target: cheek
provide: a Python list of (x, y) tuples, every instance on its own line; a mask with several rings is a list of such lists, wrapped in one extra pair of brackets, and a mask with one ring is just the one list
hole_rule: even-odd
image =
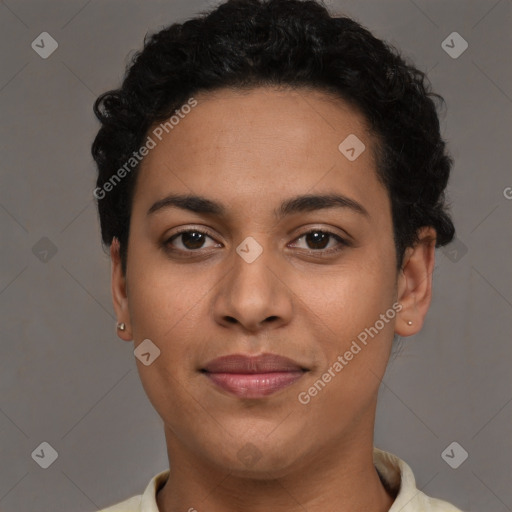
[(165, 411), (180, 411), (180, 414), (186, 414), (191, 405), (188, 393), (183, 391), (190, 379), (190, 370), (196, 362), (197, 351), (201, 351), (202, 340), (201, 329), (197, 328), (204, 321), (207, 284), (201, 284), (200, 279), (185, 274), (176, 267), (151, 265), (137, 266), (136, 259), (132, 258), (132, 268), (130, 272), (129, 305), (135, 348), (145, 339), (151, 340), (161, 351), (158, 356), (148, 367), (138, 360), (136, 362), (142, 384), (149, 399), (159, 413), (165, 415)]
[(213, 284), (204, 279), (205, 275), (192, 270), (193, 265), (178, 265), (167, 262), (160, 252), (150, 248), (144, 250), (135, 248), (130, 255), (127, 272), (128, 292), (128, 300), (134, 339), (154, 338), (163, 341), (172, 337), (173, 331), (182, 329), (184, 324), (193, 321), (198, 314), (202, 303), (207, 297), (207, 292)]
[(395, 299), (394, 288), (395, 284), (392, 266), (386, 258), (361, 258), (357, 262), (330, 275), (317, 280), (314, 287), (310, 281), (305, 281), (303, 295), (305, 303), (319, 317), (325, 336), (317, 339), (318, 347), (322, 353), (322, 364), (318, 371), (318, 376), (331, 369), (330, 377), (326, 376), (331, 393), (343, 402), (350, 401), (356, 397), (369, 399), (374, 394), (385, 371), (393, 339), (396, 312), (393, 306)]
[(392, 306), (395, 295), (395, 284), (394, 275), (389, 264), (384, 259), (372, 258), (367, 259), (358, 255), (351, 264), (341, 266), (336, 270), (331, 270), (326, 274), (305, 278), (302, 283), (302, 300), (311, 308), (333, 333), (342, 335), (343, 339), (356, 336), (361, 330), (372, 325)]
[(333, 278), (320, 282), (323, 288), (322, 293), (310, 294), (311, 302), (307, 303), (321, 320), (322, 335), (316, 337), (317, 349), (322, 352), (318, 359), (321, 363), (308, 381), (300, 390), (303, 394), (298, 398), (303, 405), (307, 400), (309, 417), (322, 416), (323, 422), (322, 429), (327, 432), (356, 419), (373, 404), (388, 362), (392, 343), (396, 313), (392, 306), (394, 302), (391, 284), (381, 276), (368, 273), (364, 275)]

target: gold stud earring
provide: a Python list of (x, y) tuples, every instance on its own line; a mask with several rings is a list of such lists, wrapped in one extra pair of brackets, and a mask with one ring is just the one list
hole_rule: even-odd
[(117, 329), (121, 331), (125, 331), (126, 330), (126, 326), (124, 322), (120, 322), (122, 323), (117, 323)]

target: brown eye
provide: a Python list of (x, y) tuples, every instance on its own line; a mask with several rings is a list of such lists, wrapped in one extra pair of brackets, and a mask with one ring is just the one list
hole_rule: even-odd
[(189, 249), (199, 249), (204, 243), (205, 234), (195, 231), (191, 231), (189, 232), (185, 232), (180, 235), (182, 238), (182, 242), (185, 247)]
[(328, 234), (323, 232), (317, 231), (311, 231), (305, 235), (305, 239), (309, 247), (315, 249), (323, 249), (328, 245), (329, 239), (332, 237)]
[(184, 230), (170, 237), (164, 244), (169, 249), (180, 251), (189, 252), (204, 248), (204, 245), (207, 239), (214, 240), (206, 233), (196, 229), (190, 229), (188, 230)]
[[(314, 229), (302, 235), (295, 240), (299, 241), (303, 238), (307, 246), (304, 249), (314, 252), (318, 251), (331, 252), (335, 252), (340, 249), (339, 246), (349, 246), (348, 242), (339, 236), (331, 232), (317, 229)], [(338, 243), (328, 249), (329, 242), (334, 239)]]

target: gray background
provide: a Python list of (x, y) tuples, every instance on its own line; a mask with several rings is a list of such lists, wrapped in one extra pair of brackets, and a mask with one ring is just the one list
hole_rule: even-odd
[[(96, 174), (89, 148), (98, 126), (91, 111), (96, 95), (119, 84), (129, 55), (141, 46), (144, 33), (184, 19), (215, 3), (202, 1), (58, 1), (10, 0), (0, 3), (1, 71), (0, 83), (1, 149), (0, 219), (2, 246), (0, 281), (1, 319), (0, 374), (0, 511), (4, 512), (90, 512), (142, 492), (151, 477), (168, 466), (162, 422), (145, 396), (137, 374), (132, 345), (117, 339), (109, 286), (110, 262), (100, 247), (99, 227), (92, 194)], [(404, 458), (414, 470), (418, 486), (430, 495), (443, 498), (468, 511), (512, 511), (512, 407), (511, 362), (512, 272), (510, 262), (512, 201), (505, 196), (512, 185), (510, 159), (512, 95), (511, 48), (511, 1), (442, 1), (413, 0), (330, 1), (335, 10), (353, 16), (379, 36), (396, 45), (422, 69), (427, 71), (435, 89), (445, 97), (448, 109), (441, 122), (456, 163), (449, 188), (458, 241), (437, 253), (433, 304), (422, 333), (402, 340), (402, 349), (391, 362), (381, 388), (375, 444)], [(467, 50), (455, 60), (444, 51), (440, 43), (455, 30), (470, 44)], [(440, 455), (453, 440), (459, 443), (470, 455), (461, 466), (453, 470)], [(50, 58), (42, 59), (30, 45), (45, 30), (60, 44)], [(45, 470), (30, 455), (45, 441), (57, 451), (59, 457)]]

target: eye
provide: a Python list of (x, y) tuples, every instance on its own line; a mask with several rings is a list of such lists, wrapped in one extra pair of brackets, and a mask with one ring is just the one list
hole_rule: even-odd
[[(187, 229), (178, 232), (164, 242), (164, 246), (172, 250), (191, 252), (205, 248), (204, 245), (206, 239), (214, 240), (208, 233), (198, 229)], [(175, 240), (179, 240), (181, 237), (181, 241), (178, 246), (174, 245)], [(222, 245), (220, 244), (214, 244), (213, 247)]]
[[(342, 247), (351, 245), (345, 239), (334, 233), (319, 229), (313, 229), (303, 234), (295, 240), (299, 241), (303, 238), (307, 246), (305, 249), (311, 252), (318, 252), (322, 251), (327, 253), (336, 252), (342, 249)], [(333, 239), (338, 243), (327, 249), (326, 248)]]
[[(180, 231), (174, 234), (163, 242), (164, 248), (169, 251), (189, 253), (213, 247), (221, 247), (222, 244), (215, 242), (213, 238), (205, 231), (195, 228), (188, 228)], [(349, 242), (338, 235), (329, 231), (318, 229), (313, 229), (301, 235), (296, 241), (304, 240), (307, 246), (302, 248), (303, 249), (312, 253), (331, 253), (340, 251), (343, 247), (351, 245)], [(211, 239), (214, 243), (209, 246), (204, 246), (207, 239)], [(329, 247), (329, 242), (335, 241), (334, 247)], [(301, 248), (297, 245), (291, 246)]]

